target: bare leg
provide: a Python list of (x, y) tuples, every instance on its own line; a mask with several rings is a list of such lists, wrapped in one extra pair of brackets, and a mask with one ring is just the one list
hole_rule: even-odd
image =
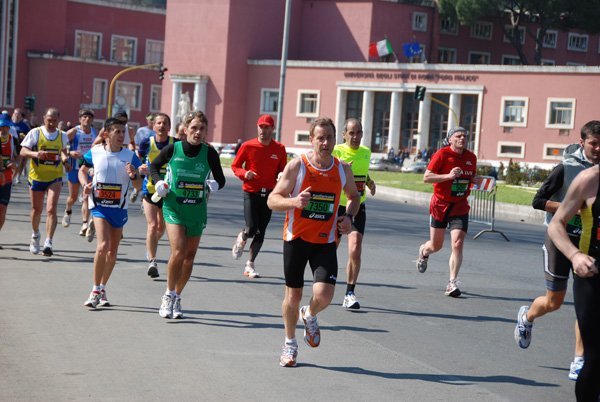
[(46, 202), (46, 210), (47, 214), (46, 227), (46, 237), (52, 239), (56, 228), (57, 222), (57, 210), (58, 202), (62, 185), (62, 181), (56, 182), (49, 186), (48, 191), (48, 196)]

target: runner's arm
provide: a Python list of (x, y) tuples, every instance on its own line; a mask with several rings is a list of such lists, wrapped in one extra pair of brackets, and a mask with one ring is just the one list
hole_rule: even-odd
[(296, 208), (305, 208), (310, 200), (310, 194), (306, 190), (310, 189), (310, 186), (295, 197), (290, 197), (291, 192), (294, 190), (295, 184), (299, 172), (301, 161), (299, 156), (287, 164), (280, 179), (272, 192), (269, 196), (267, 201), (268, 207), (274, 211), (285, 211)]
[(160, 176), (160, 168), (167, 163), (168, 163), (173, 155), (174, 149), (174, 144), (169, 144), (161, 150), (161, 152), (154, 158), (152, 162), (149, 166), (150, 174), (153, 183), (158, 183), (158, 181), (162, 180)]
[(556, 211), (560, 205), (560, 202), (550, 200), (550, 197), (559, 191), (564, 186), (564, 165), (561, 163), (556, 166), (548, 177), (544, 181), (534, 197), (532, 204), (533, 208), (536, 209), (552, 213)]
[(223, 188), (225, 184), (226, 180), (220, 163), (220, 159), (217, 151), (213, 148), (209, 146), (207, 155), (209, 164), (214, 178), (217, 182), (219, 186), (219, 189)]
[(428, 169), (426, 171), (423, 177), (423, 183), (439, 183), (451, 180), (460, 177), (461, 171), (460, 167), (456, 167), (451, 170), (451, 172), (447, 174), (439, 174), (435, 173)]

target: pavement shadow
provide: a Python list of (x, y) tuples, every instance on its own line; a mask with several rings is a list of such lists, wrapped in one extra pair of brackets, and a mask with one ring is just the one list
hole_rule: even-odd
[[(462, 292), (461, 298), (476, 298), (493, 300), (506, 301), (516, 301), (523, 302), (531, 304), (534, 299), (528, 298), (520, 298), (508, 297), (488, 295), (483, 295), (474, 293), (466, 292)], [(574, 302), (563, 301), (563, 305), (573, 305), (574, 307)]]
[(443, 313), (445, 314), (423, 313), (419, 312), (398, 310), (370, 307), (365, 307), (364, 310), (371, 311), (375, 313), (392, 314), (396, 314), (409, 316), (422, 317), (467, 321), (478, 322), (501, 322), (512, 323), (514, 324), (515, 320), (501, 317), (496, 317), (477, 315), (479, 316), (472, 316), (449, 314)]

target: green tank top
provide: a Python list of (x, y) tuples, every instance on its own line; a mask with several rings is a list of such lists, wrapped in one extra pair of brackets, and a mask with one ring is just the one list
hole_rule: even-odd
[(173, 211), (186, 221), (195, 223), (202, 222), (206, 222), (206, 213), (207, 209), (206, 202), (207, 191), (206, 182), (211, 171), (207, 159), (208, 148), (204, 143), (197, 157), (192, 158), (185, 156), (183, 149), (183, 142), (175, 142), (173, 156), (167, 164), (167, 170), (165, 179), (169, 186), (170, 191), (164, 200), (165, 206)]

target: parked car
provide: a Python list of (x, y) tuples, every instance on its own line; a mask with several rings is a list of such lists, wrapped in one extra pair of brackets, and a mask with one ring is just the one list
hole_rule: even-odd
[(232, 159), (235, 158), (235, 148), (236, 144), (229, 144), (225, 146), (224, 146), (221, 151), (220, 153), (220, 157), (228, 159), (228, 158)]
[(373, 171), (389, 171), (400, 172), (401, 168), (399, 164), (394, 160), (373, 158), (370, 162), (369, 169)]
[(401, 171), (407, 173), (424, 173), (427, 168), (428, 164), (428, 162), (418, 161), (409, 166), (404, 167), (403, 166)]

